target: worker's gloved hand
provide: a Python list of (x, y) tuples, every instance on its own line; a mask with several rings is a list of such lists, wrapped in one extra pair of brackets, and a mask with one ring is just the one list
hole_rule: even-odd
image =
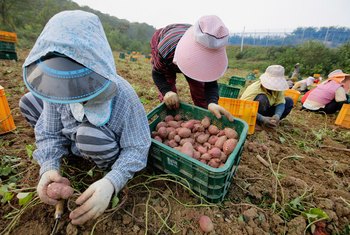
[(272, 122), (275, 122), (276, 126), (278, 126), (280, 119), (280, 115), (278, 114), (274, 114), (271, 119)]
[(179, 109), (180, 107), (180, 101), (179, 97), (175, 92), (171, 91), (170, 91), (166, 93), (164, 97), (164, 102), (168, 109), (172, 110), (173, 109)]
[(63, 179), (60, 174), (59, 171), (55, 170), (50, 170), (42, 174), (42, 175), (38, 184), (37, 189), (38, 194), (40, 198), (44, 203), (52, 205), (56, 205), (58, 202), (58, 200), (52, 199), (49, 196), (48, 198), (47, 191), (48, 185), (54, 182), (58, 183), (62, 183)]
[(214, 114), (218, 119), (221, 119), (221, 114), (225, 115), (232, 123), (234, 119), (232, 115), (226, 110), (222, 107), (214, 103), (210, 103), (208, 106), (208, 110)]
[(277, 127), (276, 123), (273, 122), (275, 121), (271, 122), (273, 121), (271, 120), (275, 120), (271, 118), (273, 117), (268, 117), (264, 116), (262, 117), (261, 117), (260, 121), (262, 124), (263, 125), (266, 127), (271, 129), (275, 129)]
[(80, 225), (91, 219), (95, 219), (103, 213), (108, 206), (114, 191), (114, 187), (112, 183), (107, 179), (103, 178), (103, 179), (97, 181), (90, 186), (76, 201), (77, 204), (81, 206), (71, 212), (69, 218), (72, 219), (72, 224), (76, 225)]

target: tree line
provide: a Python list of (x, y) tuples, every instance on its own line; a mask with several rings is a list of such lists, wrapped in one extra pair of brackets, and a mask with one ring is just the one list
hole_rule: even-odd
[(29, 49), (34, 45), (36, 39), (50, 18), (59, 12), (66, 10), (82, 10), (96, 14), (100, 19), (112, 50), (117, 51), (135, 51), (146, 54), (150, 53), (150, 48), (149, 41), (156, 30), (154, 27), (144, 23), (131, 23), (124, 19), (120, 19), (114, 16), (102, 13), (87, 6), (80, 7), (78, 4), (71, 0), (0, 0), (0, 14), (1, 18), (0, 25), (1, 31), (16, 32), (19, 40), (17, 47)]

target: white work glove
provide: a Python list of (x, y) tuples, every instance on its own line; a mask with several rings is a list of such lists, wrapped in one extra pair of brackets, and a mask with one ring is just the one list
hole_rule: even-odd
[(271, 123), (272, 122), (276, 124), (276, 126), (278, 126), (280, 119), (280, 115), (278, 114), (274, 114), (271, 119)]
[(166, 93), (164, 97), (164, 102), (168, 109), (172, 110), (173, 109), (179, 109), (180, 107), (180, 101), (179, 97), (175, 92), (171, 91), (170, 91)]
[(210, 103), (208, 106), (208, 110), (214, 114), (218, 119), (221, 119), (221, 114), (224, 114), (232, 123), (234, 119), (232, 115), (226, 110), (222, 107), (214, 103)]
[[(275, 122), (275, 121), (276, 120), (271, 118), (273, 117), (270, 117), (262, 116), (260, 120), (265, 127), (266, 125), (266, 127), (271, 129), (275, 129), (277, 126)], [(272, 120), (273, 120), (274, 120), (273, 122)]]
[(58, 183), (62, 183), (63, 179), (60, 174), (59, 171), (55, 170), (50, 170), (46, 172), (41, 176), (41, 177), (37, 187), (37, 192), (40, 198), (44, 203), (52, 205), (56, 205), (58, 202), (58, 200), (52, 199), (49, 196), (48, 198), (47, 191), (48, 185), (54, 182)]
[(76, 200), (76, 204), (81, 205), (81, 206), (71, 212), (69, 217), (72, 221), (71, 220), (72, 224), (76, 225), (80, 225), (91, 219), (95, 219), (103, 213), (108, 206), (112, 196), (114, 192), (114, 187), (112, 183), (107, 179), (104, 178), (99, 180), (94, 183)]

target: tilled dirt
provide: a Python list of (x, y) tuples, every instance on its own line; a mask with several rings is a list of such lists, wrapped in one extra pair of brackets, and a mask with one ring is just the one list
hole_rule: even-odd
[[(199, 216), (206, 215), (214, 222), (214, 230), (208, 234), (302, 234), (312, 234), (311, 227), (315, 229), (313, 234), (348, 234), (350, 223), (349, 163), (350, 149), (350, 138), (349, 129), (334, 125), (337, 115), (318, 114), (301, 111), (299, 102), (293, 109), (291, 113), (286, 119), (282, 120), (278, 129), (257, 131), (246, 139), (239, 166), (234, 178), (223, 202), (216, 204), (201, 203), (179, 184), (165, 176), (158, 177), (151, 165), (135, 175), (135, 179), (127, 184), (119, 194), (119, 206), (107, 211), (96, 220), (90, 221), (81, 226), (75, 226), (70, 223), (69, 212), (75, 206), (73, 198), (59, 222), (56, 234), (174, 234), (204, 234), (199, 225)], [(29, 188), (33, 193), (38, 182), (39, 166), (28, 156), (27, 147), (35, 144), (35, 134), (18, 110), (18, 101), (28, 89), (20, 89), (23, 85), (21, 66), (29, 52), (18, 50), (19, 62), (0, 60), (0, 83), (8, 94), (7, 98), (17, 130), (0, 136), (0, 144), (1, 157), (6, 155), (21, 158), (26, 164), (17, 168), (23, 179), (17, 182), (18, 188)], [(0, 235), (5, 234), (11, 226), (10, 234), (50, 234), (54, 225), (54, 207), (38, 202), (15, 214), (9, 214), (23, 208), (19, 203), (15, 196), (10, 203), (1, 203)], [(115, 52), (117, 72), (134, 86), (147, 112), (155, 108), (159, 103), (155, 86), (151, 78), (150, 62), (141, 61), (135, 62), (119, 59)], [(101, 172), (95, 169), (93, 164), (84, 160), (65, 159), (62, 170), (76, 182), (80, 190), (103, 176)], [(311, 208), (317, 208), (326, 213), (329, 217), (311, 225), (307, 218), (301, 214)], [(181, 100), (185, 102), (191, 103), (188, 87), (184, 79), (179, 79), (178, 88)], [(239, 71), (229, 69), (220, 82), (226, 82), (230, 76), (239, 75)], [(257, 159), (258, 154), (269, 163), (270, 169)], [(6, 177), (1, 175), (2, 185), (7, 184)], [(260, 148), (263, 144), (269, 148), (266, 152)], [(250, 147), (252, 142), (256, 144), (250, 152)], [(15, 222), (13, 216), (21, 214)], [(93, 168), (93, 175), (87, 173)]]

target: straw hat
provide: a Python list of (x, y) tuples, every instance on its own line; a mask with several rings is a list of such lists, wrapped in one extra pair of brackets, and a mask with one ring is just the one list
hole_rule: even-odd
[(209, 82), (214, 81), (223, 76), (227, 68), (228, 62), (226, 51), (226, 45), (228, 41), (229, 34), (229, 30), (223, 23), (220, 18), (214, 15), (208, 15), (200, 18), (194, 25), (189, 28), (179, 41), (179, 42), (175, 50), (174, 61), (173, 61), (179, 68), (183, 74), (195, 80), (203, 82)]
[(267, 68), (265, 73), (260, 76), (261, 84), (267, 89), (275, 91), (284, 91), (289, 89), (289, 87), (284, 75), (285, 70), (283, 66), (279, 65), (272, 65)]

